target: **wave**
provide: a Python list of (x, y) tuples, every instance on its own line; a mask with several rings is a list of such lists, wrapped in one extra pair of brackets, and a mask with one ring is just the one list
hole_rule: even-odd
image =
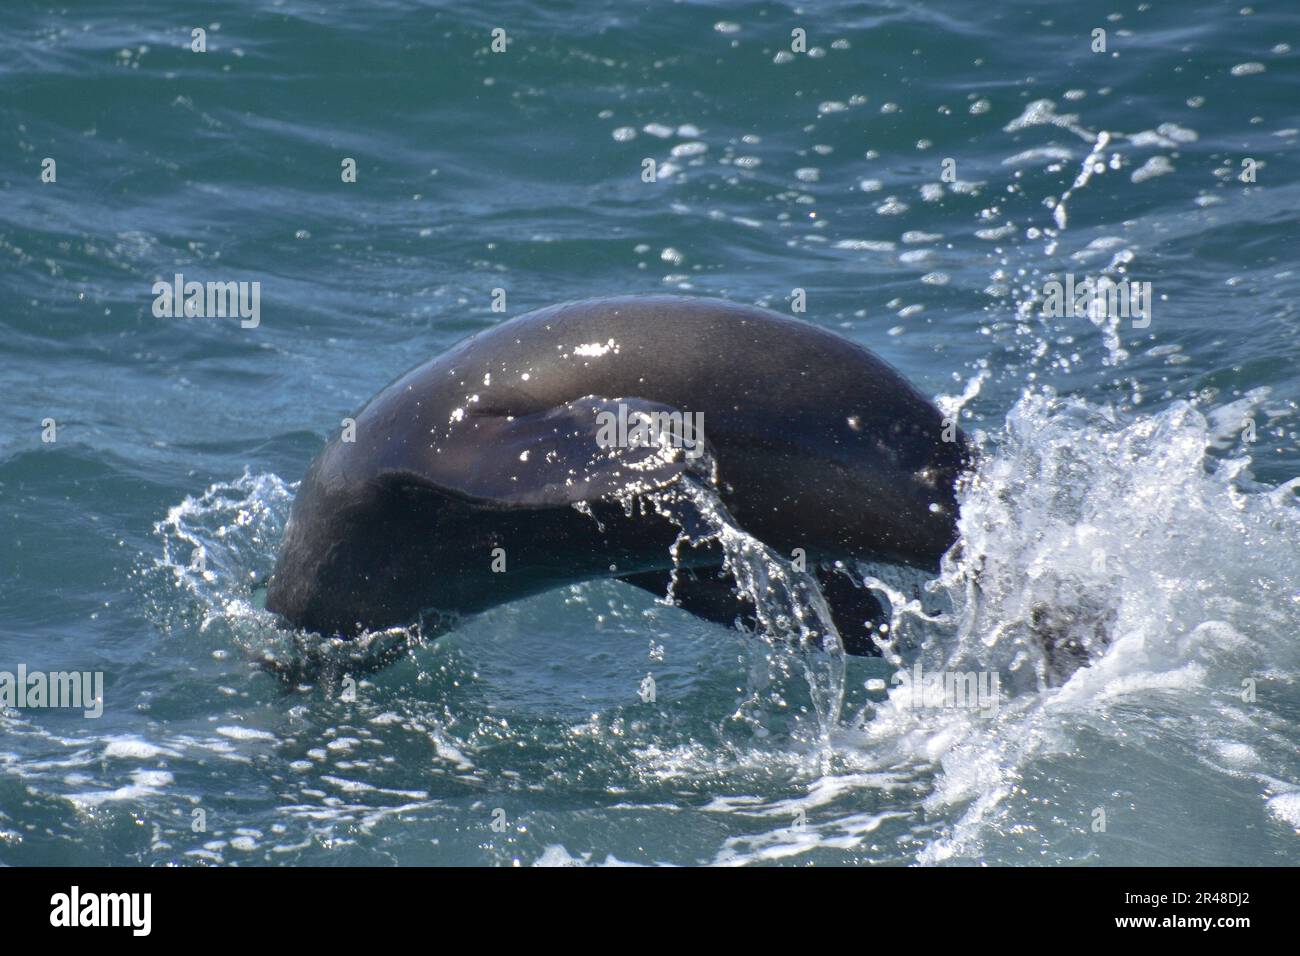
[[(1272, 488), (1251, 479), (1247, 452), (1215, 456), (1226, 423), (1246, 412), (1242, 405), (1205, 412), (1182, 401), (1154, 414), (1125, 418), (1109, 408), (1040, 392), (1023, 395), (997, 433), (979, 433), (980, 461), (961, 489), (960, 538), (931, 582), (865, 565), (857, 572), (891, 609), (881, 632), (884, 662), (847, 663), (815, 580), (738, 527), (707, 484), (687, 483), (653, 498), (650, 508), (682, 526), (682, 542), (719, 544), (740, 587), (757, 605), (761, 634), (741, 641), (751, 649), (740, 704), (726, 721), (755, 732), (739, 745), (734, 729), (715, 739), (666, 735), (635, 751), (641, 773), (676, 780), (747, 773), (776, 759), (805, 782), (799, 795), (719, 798), (761, 826), (757, 834), (729, 839), (713, 862), (746, 862), (863, 845), (883, 826), (919, 813), (934, 818), (904, 858), (923, 863), (981, 859), (993, 841), (1004, 848), (1044, 836), (1025, 784), (1051, 766), (1064, 775), (1118, 761), (1113, 779), (1148, 775), (1153, 754), (1173, 755), (1202, 788), (1207, 775), (1229, 777), (1253, 790), (1264, 813), (1283, 827), (1297, 827), (1300, 775), (1294, 748), (1300, 625), (1300, 478)], [(219, 635), (248, 656), (300, 650), (256, 598), (272, 563), (295, 488), (274, 475), (245, 475), (180, 503), (156, 526), (163, 545), (158, 565), (183, 600), (167, 602), (159, 624)], [(1123, 812), (1115, 800), (1094, 798), (1052, 842), (1067, 859), (1087, 860), (1098, 850), (1086, 839), (1098, 819)], [(919, 697), (912, 675), (993, 677), (996, 699), (962, 700)], [(770, 734), (769, 710), (809, 703), (813, 719)], [(791, 812), (815, 817), (805, 829), (785, 825)], [(1037, 789), (1035, 799), (1052, 803), (1051, 786)], [(876, 808), (865, 816), (859, 805), (868, 792)], [(777, 830), (761, 829), (774, 816), (783, 819)]]

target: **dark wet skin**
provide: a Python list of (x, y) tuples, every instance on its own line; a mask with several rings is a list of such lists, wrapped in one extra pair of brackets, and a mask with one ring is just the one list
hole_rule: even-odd
[[(652, 589), (673, 565), (669, 549), (679, 529), (655, 514), (627, 516), (621, 502), (635, 492), (667, 487), (699, 471), (704, 460), (601, 449), (596, 440), (596, 413), (617, 406), (702, 414), (704, 440), (716, 465), (717, 491), (738, 525), (783, 555), (804, 548), (809, 562), (860, 559), (932, 568), (956, 539), (955, 483), (969, 462), (966, 440), (904, 377), (865, 348), (822, 328), (766, 310), (717, 300), (658, 296), (591, 300), (538, 310), (485, 331), (406, 374), (378, 394), (356, 417), (355, 442), (333, 439), (313, 463), (299, 491), (266, 603), (295, 626), (339, 637), (412, 622), (425, 608), (461, 615), (575, 581), (612, 575)], [(729, 582), (699, 585), (697, 614), (731, 623)], [(833, 599), (837, 619), (857, 619), (877, 608), (870, 597)], [(701, 549), (693, 579), (709, 581), (718, 556)], [(494, 548), (504, 549), (506, 572), (492, 572)]]

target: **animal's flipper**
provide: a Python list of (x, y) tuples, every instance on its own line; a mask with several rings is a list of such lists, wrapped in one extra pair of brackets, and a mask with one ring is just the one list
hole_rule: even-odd
[(458, 431), (445, 441), (403, 449), (380, 474), (388, 482), (430, 485), (445, 494), (475, 502), (480, 507), (498, 509), (541, 509), (617, 499), (665, 487), (691, 471), (704, 472), (706, 459), (702, 428), (695, 427), (691, 416), (670, 406), (633, 397), (609, 398), (590, 396), (532, 414), (519, 415), (476, 409), (453, 427), (465, 430), (464, 441)]
[(818, 567), (816, 574), (820, 589), (831, 611), (832, 617), (847, 653), (856, 656), (880, 656), (881, 650), (874, 638), (881, 623), (888, 621), (888, 616), (873, 592), (855, 580), (851, 574), (831, 568)]
[[(672, 570), (653, 571), (623, 576), (619, 579), (643, 589), (662, 599), (668, 595), (670, 586), (673, 604), (697, 616), (715, 623), (751, 630), (757, 629), (757, 617), (750, 597), (737, 589), (730, 573), (720, 566), (685, 569)], [(880, 650), (873, 639), (876, 627), (886, 616), (882, 607), (870, 590), (857, 584), (846, 574), (830, 569), (819, 568), (816, 572), (819, 585), (847, 653), (857, 656), (879, 656)]]

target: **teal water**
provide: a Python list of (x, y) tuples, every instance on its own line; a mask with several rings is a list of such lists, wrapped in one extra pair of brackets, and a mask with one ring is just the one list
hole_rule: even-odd
[[(1293, 3), (492, 3), (204, 3), (202, 17), (141, 2), (42, 4), (10, 0), (0, 31), (0, 669), (103, 671), (104, 715), (14, 707), (0, 711), (0, 864), (747, 863), (1297, 864), (1300, 854), (1300, 521), (1291, 480), (1300, 474), (1300, 154), (1300, 17)], [(936, 582), (872, 578), (894, 601), (898, 659), (811, 662), (785, 647), (697, 621), (617, 583), (593, 583), (494, 610), (363, 681), (353, 702), (317, 690), (287, 695), (245, 658), (286, 638), (256, 605), (298, 478), (339, 422), (400, 372), (503, 317), (490, 307), (500, 287), (511, 315), (568, 298), (677, 290), (788, 309), (794, 289), (806, 290), (807, 318), (871, 347), (962, 419), (984, 456), (963, 508), (963, 541)], [(999, 671), (1006, 697), (995, 716), (916, 708), (867, 685), (920, 658), (928, 667)], [(1065, 273), (1151, 282), (1150, 325), (1042, 315), (1043, 283)], [(1068, 623), (1105, 619), (1110, 649), (1059, 688), (1038, 681), (1025, 623), (1043, 601)], [(196, 281), (260, 281), (261, 320), (154, 317), (152, 284), (180, 272)], [(792, 29), (807, 31), (807, 53), (789, 53)], [(207, 53), (189, 49), (194, 26), (207, 28)], [(813, 703), (845, 695), (829, 721)], [(357, 160), (357, 182), (341, 181), (343, 158)], [(1107, 52), (1089, 50), (1096, 27), (1107, 30)], [(643, 158), (658, 163), (657, 182), (641, 181)], [(653, 704), (637, 693), (648, 673), (657, 685)]]

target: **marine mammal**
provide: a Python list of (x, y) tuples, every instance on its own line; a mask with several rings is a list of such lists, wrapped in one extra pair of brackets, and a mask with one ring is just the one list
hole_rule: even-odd
[[(356, 414), (354, 441), (335, 436), (311, 464), (297, 495), (269, 587), (266, 606), (296, 626), (338, 637), (413, 622), (423, 610), (465, 614), (574, 581), (609, 575), (664, 594), (677, 528), (665, 519), (623, 507), (630, 498), (689, 479), (710, 481), (739, 526), (785, 556), (802, 547), (810, 561), (861, 558), (933, 568), (956, 538), (955, 482), (970, 462), (966, 439), (922, 394), (871, 351), (826, 329), (758, 307), (677, 295), (582, 300), (533, 311), (473, 336), (393, 381)], [(703, 550), (680, 559), (690, 570), (675, 592), (679, 603), (698, 614), (729, 622), (745, 614), (717, 569), (719, 556)], [(619, 414), (700, 423), (707, 457), (671, 444), (611, 444), (608, 423)], [(867, 593), (823, 578), (837, 623), (850, 631), (878, 608)], [(870, 653), (870, 639), (845, 632), (851, 651)]]

